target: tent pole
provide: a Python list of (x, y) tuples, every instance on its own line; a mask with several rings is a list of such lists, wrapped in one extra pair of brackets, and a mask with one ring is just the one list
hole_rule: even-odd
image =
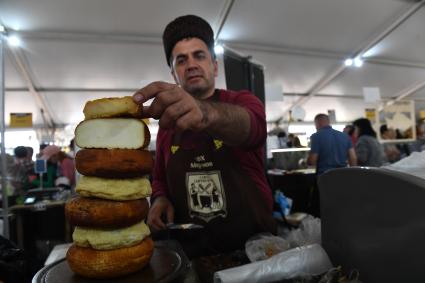
[(3, 227), (3, 236), (9, 240), (9, 230), (8, 207), (8, 196), (6, 184), (7, 172), (6, 160), (5, 143), (5, 76), (4, 59), (5, 47), (4, 49), (5, 42), (5, 38), (4, 33), (0, 30), (0, 107), (1, 111), (0, 120), (1, 142), (1, 177), (2, 199), (2, 205)]

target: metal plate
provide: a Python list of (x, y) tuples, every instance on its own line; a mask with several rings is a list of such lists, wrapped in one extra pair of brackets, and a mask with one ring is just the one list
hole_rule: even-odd
[(158, 282), (163, 283), (171, 281), (183, 275), (188, 271), (190, 264), (186, 256), (177, 241), (156, 241), (154, 252), (149, 264), (140, 271), (123, 277), (102, 280), (85, 278), (74, 273), (70, 268), (65, 258), (45, 267), (38, 272), (34, 277), (32, 281), (34, 283), (89, 283), (100, 282), (104, 283), (109, 282), (136, 283), (145, 282), (143, 283)]

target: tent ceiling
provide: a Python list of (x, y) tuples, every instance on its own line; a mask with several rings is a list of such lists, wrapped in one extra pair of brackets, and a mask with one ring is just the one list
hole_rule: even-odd
[(328, 94), (358, 94), (362, 95), (362, 87), (380, 87), (381, 97), (394, 97), (398, 92), (420, 80), (425, 80), (425, 69), (410, 68), (393, 66), (379, 65), (366, 63), (361, 69), (352, 68), (348, 69), (341, 75), (325, 88), (321, 92)]
[(278, 46), (338, 52), (349, 54), (372, 35), (378, 29), (400, 13), (405, 7), (405, 3), (392, 0), (358, 0), (354, 1), (346, 0), (322, 0), (318, 1), (304, 0), (274, 0), (265, 2), (253, 0), (236, 1), (220, 37), (225, 40), (247, 42)]
[(403, 61), (420, 63), (425, 64), (425, 58), (424, 54), (425, 46), (425, 33), (422, 27), (425, 27), (425, 8), (422, 7), (422, 9), (418, 11), (394, 32), (374, 48), (370, 49), (369, 55)]
[[(0, 5), (0, 21), (10, 32), (17, 28), (23, 39), (22, 53), (27, 70), (37, 91), (45, 101), (56, 124), (75, 124), (82, 119), (82, 109), (86, 100), (100, 97), (120, 95), (130, 95), (138, 88), (153, 80), (172, 81), (164, 57), (161, 42), (161, 34), (165, 24), (177, 16), (192, 13), (197, 14), (208, 20), (216, 31), (229, 3), (233, 3), (218, 39), (241, 54), (252, 56), (253, 60), (265, 66), (265, 83), (280, 85), (284, 93), (304, 94), (336, 68), (348, 57), (358, 51), (415, 4), (409, 1), (395, 0), (270, 0), (266, 1), (244, 0), (179, 0), (175, 1), (159, 0), (152, 1), (126, 0), (117, 1), (109, 0), (37, 0), (1, 0)], [(413, 85), (425, 80), (425, 9), (423, 4), (420, 9), (369, 51), (367, 61), (361, 69), (348, 68), (318, 92), (325, 95), (362, 96), (363, 86), (376, 86), (381, 88), (381, 95), (390, 98)], [(10, 112), (34, 112), (35, 124), (42, 124), (41, 117), (12, 54), (9, 49), (6, 58), (6, 116)], [(421, 89), (410, 97), (417, 99), (424, 97), (425, 90)]]
[(206, 1), (188, 0), (169, 1), (165, 0), (144, 1), (136, 0), (122, 0), (118, 1), (112, 0), (75, 0), (71, 1), (63, 0), (40, 0), (36, 1), (28, 0), (2, 0), (1, 9), (1, 18), (4, 24), (11, 28), (18, 28), (24, 31), (63, 31), (96, 32), (114, 34), (132, 34), (148, 36), (160, 36), (164, 25), (172, 18), (186, 13), (198, 13), (210, 21), (215, 21), (225, 0), (210, 0)]

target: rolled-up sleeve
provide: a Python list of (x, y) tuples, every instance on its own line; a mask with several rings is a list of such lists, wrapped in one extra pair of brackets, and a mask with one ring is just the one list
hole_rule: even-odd
[(248, 91), (241, 91), (235, 100), (234, 103), (244, 108), (248, 113), (250, 117), (250, 131), (249, 136), (247, 140), (243, 145), (244, 147), (251, 148), (256, 148), (263, 145), (265, 143), (267, 135), (267, 131), (265, 111), (264, 104), (254, 95)]

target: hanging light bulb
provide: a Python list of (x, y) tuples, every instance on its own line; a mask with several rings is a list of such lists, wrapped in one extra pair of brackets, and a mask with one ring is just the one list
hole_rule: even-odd
[(359, 68), (362, 67), (363, 63), (363, 60), (359, 58), (355, 58), (354, 61), (354, 66)]
[(345, 66), (349, 66), (348, 67), (353, 65), (353, 60), (350, 58), (346, 59), (344, 62)]
[(224, 49), (222, 45), (218, 44), (214, 46), (214, 51), (218, 56), (218, 54), (222, 54), (224, 53)]
[(7, 37), (7, 40), (10, 46), (17, 47), (19, 47), (21, 45), (21, 41), (20, 38), (15, 35), (12, 35)]

